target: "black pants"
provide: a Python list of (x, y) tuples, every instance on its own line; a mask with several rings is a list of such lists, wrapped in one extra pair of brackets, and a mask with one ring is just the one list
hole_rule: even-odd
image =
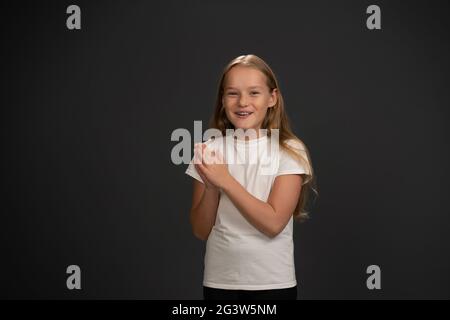
[(297, 286), (289, 288), (278, 289), (260, 290), (239, 290), (219, 289), (203, 286), (203, 292), (204, 300), (297, 300)]

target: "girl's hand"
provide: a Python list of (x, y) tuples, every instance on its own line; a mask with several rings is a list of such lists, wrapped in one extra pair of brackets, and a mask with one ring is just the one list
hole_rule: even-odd
[(197, 159), (195, 166), (198, 172), (202, 179), (205, 183), (205, 187), (211, 189), (220, 189), (224, 186), (227, 181), (231, 176), (228, 171), (228, 167), (219, 151), (212, 150), (205, 145), (207, 144), (196, 144), (194, 148), (194, 152)]
[(203, 144), (199, 143), (194, 145), (194, 165), (197, 171), (204, 183), (206, 189), (211, 190), (218, 191), (218, 188), (211, 183), (203, 173), (199, 167), (199, 164), (201, 164), (205, 161), (204, 158), (202, 149), (202, 145)]

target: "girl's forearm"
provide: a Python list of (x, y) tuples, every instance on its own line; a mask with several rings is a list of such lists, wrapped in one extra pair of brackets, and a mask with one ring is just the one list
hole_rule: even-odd
[(230, 175), (223, 184), (222, 189), (227, 196), (246, 219), (257, 229), (269, 237), (275, 237), (281, 230), (280, 220), (277, 215), (273, 207), (269, 204), (256, 198), (252, 195), (236, 180)]
[(218, 206), (219, 198), (219, 189), (211, 189), (205, 188), (201, 199), (199, 203), (196, 207), (191, 210), (190, 215), (190, 220), (192, 227), (194, 235), (198, 238), (205, 241), (208, 237), (215, 223), (216, 215)]

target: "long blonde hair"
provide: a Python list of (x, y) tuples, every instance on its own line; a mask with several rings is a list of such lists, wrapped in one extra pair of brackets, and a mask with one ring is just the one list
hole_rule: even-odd
[(308, 161), (310, 165), (310, 174), (302, 184), (302, 188), (297, 205), (293, 213), (294, 218), (301, 220), (308, 218), (309, 214), (306, 209), (307, 204), (313, 191), (318, 197), (316, 182), (316, 178), (313, 169), (310, 154), (304, 143), (292, 132), (285, 109), (284, 102), (276, 77), (272, 70), (267, 63), (257, 56), (252, 54), (242, 55), (237, 57), (227, 64), (223, 71), (219, 84), (214, 113), (210, 121), (210, 128), (214, 128), (220, 130), (223, 135), (226, 136), (226, 129), (235, 129), (233, 125), (228, 119), (222, 104), (222, 100), (224, 92), (224, 84), (226, 76), (229, 70), (237, 65), (255, 68), (263, 73), (266, 77), (267, 85), (272, 93), (273, 89), (277, 89), (277, 102), (274, 107), (268, 108), (267, 112), (262, 124), (261, 129), (267, 129), (267, 134), (269, 137), (272, 129), (279, 129), (279, 139), (281, 148), (291, 155), (301, 163), (306, 163), (302, 155), (287, 142), (292, 139), (300, 143), (303, 147)]

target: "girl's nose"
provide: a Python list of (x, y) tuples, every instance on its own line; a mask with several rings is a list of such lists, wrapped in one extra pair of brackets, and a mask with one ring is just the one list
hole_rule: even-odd
[(244, 96), (246, 95), (241, 95), (240, 102), (239, 100), (240, 105), (245, 107), (245, 105), (246, 107), (248, 103), (247, 101), (247, 97)]

